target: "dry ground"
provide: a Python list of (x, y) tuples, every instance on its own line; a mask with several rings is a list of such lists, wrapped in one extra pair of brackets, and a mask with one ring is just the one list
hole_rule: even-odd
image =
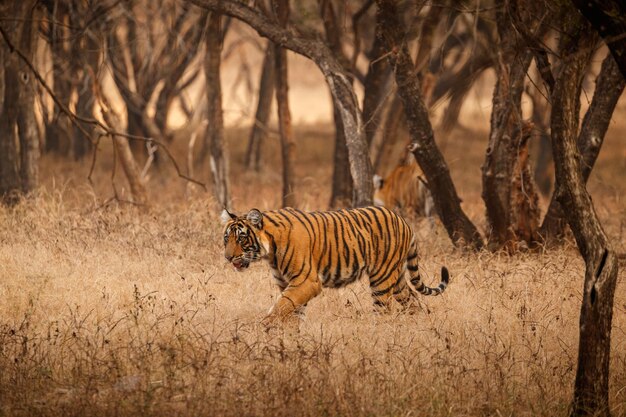
[[(218, 210), (210, 195), (173, 178), (169, 165), (149, 181), (155, 206), (146, 213), (125, 204), (102, 204), (112, 193), (109, 179), (111, 162), (104, 145), (92, 186), (86, 182), (87, 164), (63, 163), (51, 156), (44, 159), (45, 186), (37, 197), (0, 212), (0, 416), (27, 415), (204, 415), (489, 416), (566, 416), (571, 397), (577, 359), (578, 323), (584, 266), (571, 240), (561, 248), (510, 256), (503, 253), (467, 253), (453, 248), (440, 225), (414, 220), (421, 245), (421, 267), (430, 282), (436, 281), (440, 265), (447, 265), (453, 277), (445, 296), (421, 300), (422, 310), (419, 314), (374, 314), (365, 281), (341, 290), (326, 290), (310, 304), (299, 330), (265, 332), (258, 323), (277, 296), (265, 264), (258, 264), (239, 274), (223, 261)], [(596, 208), (619, 253), (626, 252), (625, 155), (621, 129), (612, 129), (590, 185)], [(302, 208), (324, 208), (328, 200), (331, 130), (327, 127), (298, 128), (298, 195)], [(245, 130), (228, 131), (232, 155), (234, 207), (241, 212), (253, 206), (263, 209), (277, 207), (280, 176), (275, 140), (268, 144), (267, 161), (261, 174), (240, 173)], [(457, 132), (445, 151), (466, 212), (483, 229), (484, 209), (480, 199), (480, 167), (487, 132)], [(613, 416), (626, 416), (626, 282), (621, 271), (615, 299), (611, 368), (611, 404)]]

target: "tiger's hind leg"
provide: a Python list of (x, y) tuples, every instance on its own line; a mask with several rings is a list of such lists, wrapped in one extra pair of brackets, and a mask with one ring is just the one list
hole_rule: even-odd
[(395, 299), (402, 308), (411, 301), (411, 294), (404, 277), (404, 271), (399, 269), (395, 269), (385, 275), (379, 274), (370, 276), (370, 284), (374, 305), (376, 310), (382, 312), (387, 312), (391, 310)]

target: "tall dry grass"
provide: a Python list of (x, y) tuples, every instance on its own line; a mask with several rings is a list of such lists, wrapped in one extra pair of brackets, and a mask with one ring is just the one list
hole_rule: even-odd
[[(171, 177), (168, 165), (150, 180), (154, 206), (148, 213), (126, 204), (103, 204), (111, 192), (105, 147), (92, 186), (84, 180), (88, 167), (44, 160), (45, 186), (37, 196), (0, 211), (0, 416), (29, 415), (132, 415), (421, 416), (543, 416), (566, 415), (572, 396), (578, 349), (578, 324), (584, 266), (572, 241), (560, 248), (519, 254), (463, 252), (452, 247), (442, 227), (424, 220), (412, 222), (420, 240), (422, 271), (430, 283), (437, 281), (440, 265), (447, 265), (453, 277), (443, 297), (421, 299), (421, 311), (412, 315), (398, 313), (383, 315), (374, 313), (365, 281), (340, 290), (326, 290), (310, 304), (297, 332), (291, 327), (267, 333), (258, 323), (278, 295), (265, 264), (255, 264), (245, 273), (237, 273), (223, 260), (218, 209), (209, 195)], [(608, 142), (589, 186), (599, 214), (618, 251), (624, 253), (625, 187), (618, 179), (626, 170), (618, 139)], [(331, 138), (328, 129), (309, 128), (299, 131), (298, 194), (303, 208), (322, 208), (327, 203)], [(480, 167), (484, 135), (460, 137), (445, 151), (467, 212), (481, 226), (485, 222), (480, 197)], [(612, 414), (626, 416), (626, 285), (621, 271), (615, 299), (610, 383)], [(280, 187), (273, 142), (268, 144), (269, 159), (262, 174), (234, 172), (235, 209), (277, 207)], [(242, 158), (241, 132), (231, 131), (230, 142), (236, 172)]]

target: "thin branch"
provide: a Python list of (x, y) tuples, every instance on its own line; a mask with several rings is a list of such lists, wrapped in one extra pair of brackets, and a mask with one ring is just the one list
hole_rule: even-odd
[(96, 119), (92, 119), (79, 116), (74, 113), (61, 102), (27, 57), (13, 44), (2, 26), (0, 26), (0, 32), (11, 52), (15, 52), (28, 67), (36, 78), (60, 109), (64, 113), (68, 116), (70, 120), (90, 141), (94, 146), (97, 144), (91, 136), (78, 122), (82, 122), (97, 126), (109, 135), (113, 135), (122, 136), (132, 140), (138, 140), (153, 143), (159, 146), (166, 154), (174, 166), (179, 177), (199, 185), (207, 189), (205, 184), (188, 176), (183, 174), (173, 156), (165, 144), (158, 140), (152, 138), (124, 133), (113, 130)]
[(374, 3), (374, 0), (367, 0), (363, 5), (353, 16), (352, 19), (353, 34), (354, 38), (353, 40), (354, 44), (354, 48), (351, 60), (351, 64), (353, 68), (356, 68), (356, 64), (358, 57), (360, 53), (361, 46), (359, 30), (359, 21), (367, 12)]
[(94, 124), (94, 123), (99, 124), (95, 119), (89, 119), (78, 116), (72, 112), (59, 100), (45, 81), (30, 61), (20, 49), (14, 46), (7, 34), (2, 26), (0, 26), (0, 33), (4, 39), (11, 53), (16, 53), (29, 68), (35, 77), (48, 93), (57, 105), (70, 119), (87, 138), (93, 143), (88, 132), (75, 121), (82, 121), (82, 122)]

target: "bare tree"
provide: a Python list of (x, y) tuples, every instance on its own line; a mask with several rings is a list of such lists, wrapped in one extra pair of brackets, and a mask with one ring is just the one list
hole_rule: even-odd
[(496, 19), (500, 43), (497, 55), (496, 71), (497, 81), (493, 96), (493, 104), (489, 142), (483, 167), (483, 197), (487, 210), (487, 218), (489, 225), (489, 247), (494, 250), (504, 247), (511, 251), (516, 249), (519, 241), (525, 241), (528, 245), (535, 241), (539, 222), (538, 197), (530, 169), (528, 154), (528, 142), (532, 126), (522, 120), (521, 98), (528, 69), (533, 56), (529, 49), (525, 48), (518, 30), (514, 27), (513, 18), (523, 25), (530, 25), (537, 14), (527, 17), (519, 12), (516, 0), (512, 0), (496, 10)]
[(551, 105), (547, 98), (548, 93), (540, 90), (538, 86), (527, 86), (526, 91), (531, 100), (533, 109), (531, 119), (534, 126), (534, 131), (532, 140), (537, 143), (537, 155), (534, 172), (534, 179), (538, 189), (542, 194), (548, 196), (552, 191), (554, 181), (552, 152), (551, 151), (550, 134), (549, 130)]
[[(335, 147), (334, 151), (332, 184), (330, 206), (333, 207), (345, 207), (351, 204), (353, 190), (349, 167), (349, 158), (340, 110), (333, 101), (333, 115), (335, 127)], [(320, 12), (324, 26), (326, 37), (329, 47), (348, 74), (351, 70), (351, 63), (347, 55), (344, 53), (342, 43), (343, 32), (339, 23), (337, 13), (331, 0), (318, 0), (320, 5)]]
[[(603, 62), (601, 70), (596, 81), (596, 87), (591, 104), (585, 115), (577, 141), (578, 150), (582, 156), (581, 175), (585, 184), (588, 180), (600, 150), (613, 113), (619, 99), (626, 85), (626, 81), (623, 77), (612, 55), (608, 55)], [(565, 232), (565, 225), (566, 219), (558, 201), (557, 194), (553, 193), (550, 203), (539, 232), (544, 240), (549, 242), (560, 241)]]
[[(137, 205), (147, 208), (149, 203), (147, 191), (143, 178), (141, 176), (141, 170), (131, 150), (127, 136), (122, 135), (111, 134), (114, 146), (114, 157), (120, 161), (126, 178), (129, 184), (133, 201)], [(117, 128), (121, 125), (119, 116), (115, 112), (110, 106), (107, 99), (103, 95), (99, 94), (99, 103), (102, 116), (106, 124), (111, 128)], [(115, 198), (119, 198), (117, 191), (114, 187)], [(113, 173), (115, 176), (115, 166)]]
[(595, 47), (596, 37), (580, 16), (572, 19), (563, 31), (561, 53), (563, 60), (562, 69), (556, 81), (552, 97), (553, 105), (551, 120), (552, 143), (556, 175), (556, 195), (561, 204), (568, 207), (565, 215), (574, 235), (580, 252), (586, 264), (583, 298), (581, 310), (579, 348), (572, 416), (609, 416), (608, 391), (611, 323), (613, 312), (613, 300), (618, 270), (617, 257), (599, 221), (586, 187), (581, 168), (581, 160), (576, 141), (578, 130), (578, 117), (580, 106), (580, 91), (586, 67)]
[[(287, 53), (286, 49), (276, 45), (275, 50), (275, 88), (277, 107), (283, 171), (282, 172), (283, 179), (282, 202), (282, 207), (291, 207), (296, 206), (294, 181), (295, 177), (293, 168), (295, 152), (295, 143), (292, 130), (288, 93), (288, 70)], [(290, 12), (289, 0), (272, 0), (273, 11), (277, 18), (278, 24), (283, 28), (287, 26)]]
[(363, 130), (362, 116), (358, 106), (357, 99), (349, 76), (328, 47), (320, 40), (302, 35), (293, 27), (282, 28), (258, 10), (239, 2), (231, 0), (188, 0), (196, 5), (234, 17), (243, 21), (255, 29), (258, 33), (283, 47), (305, 56), (314, 61), (324, 76), (330, 89), (335, 103), (340, 110), (343, 128), (349, 153), (350, 170), (355, 190), (353, 204), (357, 206), (371, 205), (372, 201), (373, 187), (372, 181), (373, 173)]
[(228, 175), (228, 163), (224, 140), (224, 134), (222, 100), (220, 71), (222, 42), (221, 15), (217, 13), (211, 13), (209, 18), (206, 42), (206, 49), (205, 70), (208, 124), (205, 137), (205, 148), (209, 148), (209, 161), (214, 184), (214, 191), (218, 202), (226, 209), (230, 208), (230, 201)]
[[(384, 42), (381, 34), (375, 32), (373, 41), (368, 56), (370, 62), (364, 82), (363, 116), (366, 138), (368, 145), (372, 144), (374, 137), (380, 126), (383, 120), (382, 113), (383, 103), (388, 100), (386, 96), (388, 81), (391, 76), (391, 71), (389, 67), (388, 62), (383, 56), (386, 52)], [(379, 26), (375, 24), (376, 30), (379, 30)], [(355, 43), (358, 38), (355, 33)]]
[[(50, 6), (49, 14), (51, 18), (47, 33), (46, 32), (51, 54), (52, 64), (53, 92), (69, 108), (72, 95), (72, 78), (70, 68), (70, 32), (68, 28), (70, 17), (67, 1), (55, 0)], [(44, 110), (45, 134), (45, 149), (63, 155), (69, 155), (72, 147), (74, 132), (71, 127), (71, 123), (69, 119), (55, 103), (49, 116), (46, 106), (41, 106)]]
[[(17, 46), (25, 56), (32, 61), (36, 50), (38, 17), (41, 13), (35, 1), (24, 1), (2, 6), (2, 12), (15, 17), (15, 19), (7, 21), (7, 31), (1, 26), (3, 41), (3, 89), (4, 95), (0, 118), (0, 198), (6, 202), (13, 203), (18, 195), (32, 192), (39, 184), (39, 139), (34, 111), (36, 91), (36, 81), (31, 71), (12, 49)], [(9, 33), (16, 38), (11, 40)]]
[(268, 42), (266, 48), (262, 66), (259, 87), (257, 109), (255, 115), (255, 119), (252, 126), (248, 142), (245, 159), (245, 166), (249, 169), (253, 167), (255, 171), (259, 171), (262, 146), (268, 130), (268, 124), (271, 108), (272, 100), (274, 96), (275, 74), (275, 63), (274, 52), (275, 48), (273, 42)]
[[(169, 107), (176, 96), (195, 79), (201, 69), (185, 72), (197, 56), (201, 42), (206, 14), (191, 13), (187, 4), (181, 5), (170, 0), (160, 0), (156, 2), (136, 1), (119, 3), (110, 11), (106, 29), (107, 35), (109, 63), (117, 87), (126, 105), (129, 135), (148, 136), (157, 132), (159, 137), (166, 138), (165, 129)], [(153, 99), (157, 105), (153, 116), (148, 111), (148, 105)], [(145, 148), (146, 142), (136, 142), (136, 144)]]
[(403, 102), (412, 139), (411, 150), (416, 160), (426, 175), (434, 200), (436, 209), (452, 241), (457, 245), (466, 245), (476, 248), (482, 247), (483, 243), (479, 232), (460, 207), (460, 200), (453, 183), (446, 163), (434, 140), (434, 135), (427, 110), (422, 99), (420, 84), (419, 80), (414, 71), (414, 64), (409, 54), (402, 23), (398, 15), (398, 8), (395, 0), (377, 0), (378, 8), (378, 24), (382, 25), (382, 30), (378, 33), (383, 33), (389, 53), (389, 62), (394, 70), (399, 92)]

